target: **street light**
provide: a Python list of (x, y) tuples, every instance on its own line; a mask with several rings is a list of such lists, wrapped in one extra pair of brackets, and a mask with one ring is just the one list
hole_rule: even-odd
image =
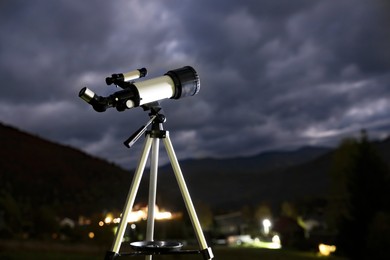
[(268, 219), (264, 219), (262, 223), (263, 224), (264, 232), (267, 236), (268, 235), (270, 230), (271, 225), (271, 221)]

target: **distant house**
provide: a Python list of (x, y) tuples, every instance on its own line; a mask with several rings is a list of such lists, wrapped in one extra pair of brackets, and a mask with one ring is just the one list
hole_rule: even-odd
[(230, 213), (222, 215), (215, 216), (214, 218), (216, 225), (217, 232), (220, 236), (224, 236), (226, 237), (232, 235), (241, 235), (245, 233), (245, 229), (246, 229), (248, 225), (247, 224), (243, 218), (241, 212), (232, 212), (234, 213)]
[(61, 220), (59, 224), (60, 224), (60, 227), (68, 227), (72, 229), (75, 227), (75, 221), (71, 220), (73, 219), (67, 218), (65, 218)]

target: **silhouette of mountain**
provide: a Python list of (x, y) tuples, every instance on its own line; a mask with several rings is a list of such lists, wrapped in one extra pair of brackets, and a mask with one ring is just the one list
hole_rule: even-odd
[[(331, 149), (318, 147), (305, 147), (295, 151), (279, 152), (268, 152), (245, 158), (188, 160), (183, 161), (180, 165), (187, 182), (191, 185), (189, 189), (194, 198), (207, 204), (224, 208), (234, 208), (246, 205), (252, 205), (264, 201), (276, 203), (288, 199), (292, 199), (310, 195), (323, 196), (328, 183), (327, 176), (327, 165), (330, 161), (330, 153)], [(163, 194), (175, 200), (176, 205), (180, 199), (170, 164), (159, 169), (161, 187)]]
[[(76, 149), (51, 142), (8, 126), (0, 124), (0, 197), (5, 194), (10, 194), (20, 207), (31, 208), (47, 205), (62, 216), (76, 217), (83, 214), (87, 215), (109, 209), (122, 209), (133, 175), (133, 171), (128, 171), (101, 159), (93, 157)], [(256, 204), (262, 201), (279, 202), (283, 200), (292, 200), (309, 196), (318, 197), (326, 195), (329, 180), (327, 174), (331, 160), (332, 150), (328, 148), (314, 147), (305, 147), (295, 151), (268, 152), (249, 157), (222, 159), (194, 159), (181, 161), (180, 165), (194, 203), (200, 201), (214, 208), (234, 208), (244, 205)], [(168, 208), (177, 209), (183, 207), (182, 199), (170, 165), (159, 167), (159, 175), (157, 204)], [(136, 200), (147, 201), (148, 170), (146, 170)], [(390, 162), (390, 138), (376, 144), (386, 161)]]
[[(246, 205), (252, 205), (265, 201), (275, 205), (287, 200), (289, 201), (316, 198), (327, 198), (330, 181), (329, 174), (334, 150), (328, 148), (314, 147), (305, 147), (295, 151), (283, 152), (266, 152), (252, 157), (215, 160), (214, 159), (192, 160), (182, 161), (181, 167), (186, 179), (192, 185), (188, 188), (195, 198), (207, 204), (224, 208), (235, 208)], [(176, 183), (172, 176), (170, 166), (165, 166), (160, 170), (164, 176), (161, 183), (164, 195), (170, 195), (174, 200), (178, 201), (178, 193), (174, 191)], [(373, 142), (384, 161), (390, 165), (390, 137), (382, 141)]]
[(112, 164), (98, 158), (93, 157), (73, 148), (57, 144), (4, 125), (0, 125), (0, 195), (8, 193), (22, 206), (36, 208), (46, 204), (62, 215), (74, 216), (102, 211), (102, 209), (120, 207), (125, 200), (128, 184), (131, 180), (132, 174)]

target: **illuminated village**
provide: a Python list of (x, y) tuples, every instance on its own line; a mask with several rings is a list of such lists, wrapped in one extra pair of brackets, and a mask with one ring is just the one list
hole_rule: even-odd
[[(217, 246), (241, 247), (252, 248), (277, 249), (282, 249), (281, 237), (277, 232), (273, 231), (273, 224), (270, 219), (265, 219), (261, 220), (261, 224), (256, 236), (245, 234), (228, 235), (222, 239), (212, 238), (212, 245)], [(103, 234), (109, 238), (113, 237), (121, 220), (121, 213), (107, 212), (101, 215), (101, 219), (93, 219), (80, 216), (77, 223), (66, 217), (59, 223), (63, 230), (67, 228), (74, 229), (78, 227), (83, 229), (84, 239), (94, 240), (99, 239), (98, 236), (102, 234), (101, 230), (106, 230)], [(125, 236), (125, 241), (131, 241), (144, 239), (143, 234), (148, 214), (148, 206), (137, 204), (128, 216), (128, 230)], [(219, 223), (221, 232), (232, 233), (236, 232), (235, 218), (240, 216), (240, 213), (233, 213), (215, 217), (215, 222)], [(158, 222), (173, 223), (182, 221), (183, 217), (183, 213), (179, 212), (172, 212), (159, 208), (156, 204), (155, 220)], [(336, 246), (324, 243), (318, 243), (318, 255), (324, 256), (328, 256), (336, 251)], [(66, 235), (54, 233), (51, 238), (55, 240), (59, 239), (67, 240)], [(302, 220), (300, 224), (305, 225)], [(183, 240), (187, 244), (188, 242)]]

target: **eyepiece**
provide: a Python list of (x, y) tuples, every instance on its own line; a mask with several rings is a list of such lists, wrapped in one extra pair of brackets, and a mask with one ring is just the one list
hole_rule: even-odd
[(81, 89), (79, 93), (79, 97), (81, 98), (88, 103), (90, 103), (93, 98), (94, 98), (95, 94), (95, 93), (86, 87), (85, 87)]

